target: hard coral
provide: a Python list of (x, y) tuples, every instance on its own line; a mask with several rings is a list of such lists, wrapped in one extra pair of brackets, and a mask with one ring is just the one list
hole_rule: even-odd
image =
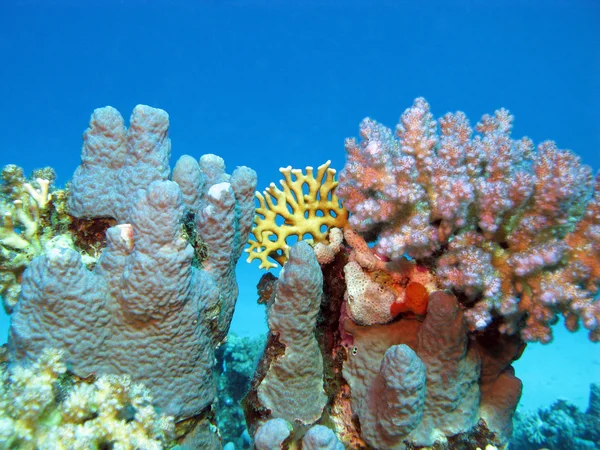
[[(514, 375), (510, 364), (520, 353), (522, 347), (520, 339), (484, 331), (476, 336), (469, 332), (463, 308), (451, 292), (431, 289), (431, 274), (414, 264), (395, 265), (393, 261), (385, 262), (371, 273), (357, 262), (357, 250), (343, 244), (331, 264), (318, 265), (305, 242), (292, 247), (290, 260), (284, 264), (282, 279), (276, 281), (276, 296), (268, 312), (271, 335), (250, 392), (244, 401), (247, 422), (251, 431), (272, 420), (285, 419), (294, 429), (286, 439), (290, 442), (306, 441), (311, 425), (323, 425), (348, 448), (404, 450), (424, 446), (452, 448), (449, 440), (476, 441), (483, 449), (488, 442), (504, 446), (512, 432), (512, 417), (520, 395), (521, 383)], [(426, 306), (425, 314), (403, 314), (395, 318), (380, 310), (390, 289), (383, 285), (385, 274), (393, 287), (394, 278), (404, 280), (404, 301), (420, 307)], [(320, 287), (325, 289), (318, 314), (313, 299), (320, 296)], [(346, 279), (346, 290), (332, 288), (344, 284), (340, 277), (344, 271)], [(295, 364), (294, 354), (304, 354), (301, 365)], [(361, 310), (352, 309), (352, 302), (360, 302)], [(318, 350), (308, 352), (316, 338)], [(356, 249), (367, 251), (359, 242)], [(383, 316), (383, 322), (370, 321)]]
[(588, 409), (584, 412), (566, 400), (557, 400), (549, 407), (532, 412), (517, 413), (515, 417), (515, 432), (509, 448), (516, 450), (526, 450), (532, 448), (583, 450), (600, 448), (600, 384), (590, 384), (590, 396)]
[(158, 413), (152, 404), (152, 398), (146, 388), (139, 384), (133, 384), (127, 375), (118, 376), (110, 375), (102, 376), (92, 383), (74, 378), (68, 373), (61, 351), (45, 350), (37, 361), (28, 366), (18, 365), (2, 371), (0, 383), (0, 440), (2, 448), (37, 449), (87, 449), (116, 448), (124, 450), (144, 449), (157, 450), (165, 448), (173, 437), (174, 427), (173, 418)]
[(346, 141), (347, 162), (340, 175), (339, 195), (350, 212), (349, 225), (373, 245), (373, 253), (393, 261), (408, 257), (427, 267), (436, 275), (438, 287), (452, 290), (468, 309), (466, 316), (472, 329), (483, 330), (496, 318), (502, 318), (501, 329), (506, 334), (520, 333), (525, 340), (548, 342), (552, 339), (551, 327), (562, 313), (570, 330), (576, 329), (580, 320), (590, 332), (590, 340), (600, 340), (600, 302), (597, 298), (600, 286), (600, 177), (594, 182), (591, 170), (572, 151), (560, 150), (552, 140), (540, 144), (536, 150), (529, 139), (513, 140), (510, 135), (513, 118), (505, 108), (483, 117), (475, 135), (465, 115), (460, 112), (448, 114), (436, 121), (422, 97), (403, 113), (395, 133), (371, 119), (365, 119), (360, 126), (361, 141), (350, 139)]
[[(69, 212), (78, 219), (105, 223), (111, 217), (114, 225), (106, 230), (106, 244), (92, 270), (85, 266), (80, 254), (72, 248), (54, 248), (35, 258), (24, 273), (21, 296), (12, 316), (9, 340), (10, 365), (35, 360), (46, 346), (62, 350), (74, 374), (85, 378), (90, 374), (128, 374), (132, 380), (146, 384), (160, 408), (180, 420), (188, 419), (218, 441), (210, 412), (216, 395), (216, 381), (213, 376), (214, 352), (228, 332), (238, 292), (235, 276), (235, 265), (240, 256), (252, 223), (256, 173), (247, 167), (237, 167), (231, 175), (226, 173), (224, 161), (216, 155), (203, 155), (199, 160), (185, 156), (176, 164), (172, 181), (168, 181), (170, 144), (167, 132), (170, 123), (165, 111), (138, 104), (133, 113), (128, 130), (119, 112), (109, 107), (95, 110), (83, 139), (82, 162), (74, 176), (69, 199)], [(189, 241), (201, 239), (206, 256), (199, 260)]]
[(343, 228), (347, 220), (348, 214), (341, 204), (336, 193), (338, 183), (335, 179), (336, 171), (329, 167), (330, 160), (317, 168), (316, 177), (312, 167), (306, 167), (306, 175), (299, 169), (285, 168), (279, 169), (285, 179), (280, 181), (282, 191), (273, 183), (262, 193), (255, 193), (260, 205), (256, 210), (255, 225), (252, 231), (252, 237), (249, 241), (250, 247), (245, 250), (249, 255), (247, 261), (250, 262), (256, 258), (260, 261), (260, 268), (268, 269), (278, 266), (271, 259), (282, 265), (288, 259), (290, 244), (287, 239), (294, 235), (299, 241), (310, 237), (316, 243), (327, 243), (327, 231), (334, 227)]
[(271, 333), (271, 342), (275, 339), (285, 347), (284, 353), (270, 361), (268, 370), (257, 389), (257, 397), (261, 404), (270, 410), (273, 417), (283, 418), (290, 423), (312, 425), (320, 416), (327, 401), (323, 386), (323, 367), (322, 356), (314, 331), (322, 297), (322, 286), (323, 278), (312, 248), (304, 241), (292, 247), (290, 258), (284, 267), (281, 277), (278, 282), (275, 297), (268, 311), (268, 322)]
[(10, 314), (15, 306), (20, 292), (22, 275), (32, 259), (55, 245), (74, 246), (66, 233), (70, 220), (65, 207), (66, 191), (53, 188), (53, 183), (56, 176), (50, 167), (35, 170), (29, 180), (25, 177), (21, 168), (15, 165), (7, 165), (2, 170), (0, 176), (0, 292), (6, 312)]

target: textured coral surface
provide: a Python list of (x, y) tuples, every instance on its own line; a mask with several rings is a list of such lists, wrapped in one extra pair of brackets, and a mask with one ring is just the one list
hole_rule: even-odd
[(81, 220), (96, 221), (109, 217), (117, 222), (106, 231), (106, 244), (92, 270), (87, 270), (77, 250), (67, 247), (53, 248), (33, 260), (23, 276), (22, 292), (11, 318), (9, 347), (11, 362), (35, 360), (45, 347), (59, 348), (75, 374), (82, 377), (92, 374), (129, 374), (134, 381), (146, 384), (163, 410), (179, 419), (195, 416), (210, 407), (217, 392), (213, 375), (214, 351), (227, 334), (238, 292), (234, 270), (251, 226), (256, 173), (242, 166), (228, 176), (222, 159), (214, 155), (204, 155), (199, 161), (185, 156), (176, 165), (173, 177), (177, 182), (168, 180), (170, 144), (167, 134), (169, 117), (164, 111), (140, 105), (134, 109), (128, 130), (119, 112), (109, 107), (96, 110), (85, 133), (81, 165), (75, 173), (68, 202), (71, 214)]
[[(28, 180), (15, 167), (3, 171), (0, 238), (1, 261), (15, 262), (1, 267), (3, 295), (11, 292), (6, 308), (12, 310), (8, 368), (4, 375), (2, 405), (0, 431), (6, 439), (24, 439), (32, 418), (43, 423), (45, 436), (59, 436), (58, 413), (39, 413), (58, 406), (74, 440), (80, 428), (106, 422), (112, 441), (140, 439), (126, 448), (161, 448), (174, 431), (180, 449), (220, 448), (214, 407), (229, 408), (251, 384), (243, 403), (249, 433), (243, 433), (239, 409), (221, 418), (233, 438), (224, 447), (255, 445), (258, 449), (448, 449), (505, 448), (509, 443), (522, 386), (511, 365), (530, 341), (551, 342), (553, 326), (562, 314), (570, 331), (583, 324), (592, 341), (600, 341), (600, 179), (574, 154), (547, 140), (535, 147), (528, 138), (511, 138), (512, 116), (504, 108), (484, 117), (473, 129), (461, 111), (435, 120), (421, 97), (403, 113), (395, 132), (368, 118), (360, 126), (361, 139), (346, 140), (347, 161), (338, 181), (328, 162), (315, 170), (282, 169), (281, 190), (271, 184), (254, 208), (255, 172), (244, 166), (226, 174), (224, 161), (216, 155), (182, 156), (170, 171), (169, 117), (164, 111), (141, 105), (135, 108), (128, 127), (114, 107), (96, 109), (85, 134), (81, 162), (68, 192), (54, 190), (50, 171)], [(255, 222), (249, 254), (266, 268), (283, 264), (280, 277), (264, 276), (259, 283), (261, 302), (267, 305), (269, 337), (251, 383), (243, 360), (224, 344), (238, 294), (234, 268)], [(584, 446), (598, 438), (592, 430), (597, 417), (597, 385), (585, 416), (564, 404), (521, 420), (519, 428), (531, 431), (530, 441), (545, 446)], [(54, 392), (67, 369), (78, 378), (97, 377), (96, 385), (79, 384), (63, 399)], [(215, 403), (217, 355), (220, 375), (233, 396)], [(179, 421), (176, 429), (150, 405), (151, 401)], [(59, 364), (44, 351), (58, 348), (66, 364)], [(567, 436), (555, 431), (563, 427), (575, 430)], [(63, 233), (74, 238), (56, 242)]]
[(272, 183), (263, 193), (257, 192), (256, 196), (260, 204), (256, 211), (255, 223), (249, 242), (250, 246), (245, 251), (249, 253), (248, 262), (258, 258), (261, 268), (269, 269), (278, 266), (273, 261), (281, 265), (288, 259), (290, 246), (294, 239), (300, 240), (307, 239), (314, 243), (327, 243), (327, 231), (334, 227), (344, 227), (349, 213), (341, 205), (336, 193), (338, 182), (335, 178), (336, 171), (330, 167), (330, 160), (317, 168), (316, 176), (312, 167), (306, 167), (306, 175), (302, 170), (289, 167), (280, 169), (285, 179), (280, 181), (282, 190)]
[(339, 194), (350, 214), (349, 225), (372, 243), (376, 255), (394, 260), (410, 257), (427, 264), (436, 275), (439, 287), (453, 290), (468, 308), (467, 317), (472, 329), (485, 329), (497, 315), (503, 317), (502, 330), (507, 333), (520, 333), (525, 340), (548, 342), (552, 339), (551, 326), (564, 314), (568, 328), (574, 330), (581, 321), (594, 341), (600, 339), (600, 303), (595, 299), (600, 281), (600, 182), (573, 152), (559, 149), (553, 141), (542, 142), (536, 149), (528, 138), (513, 140), (510, 135), (513, 118), (505, 108), (483, 117), (473, 131), (466, 116), (460, 112), (447, 114), (438, 120), (434, 119), (425, 100), (419, 97), (403, 114), (395, 132), (370, 119), (365, 119), (360, 126), (361, 142), (351, 138), (346, 141), (347, 162), (340, 174)]
[[(247, 424), (262, 437), (269, 429), (283, 432), (271, 435), (272, 446), (305, 440), (311, 425), (328, 427), (344, 447), (361, 449), (456, 448), (505, 448), (509, 441), (522, 386), (511, 365), (522, 354), (527, 341), (551, 342), (552, 328), (561, 314), (572, 331), (582, 322), (594, 342), (600, 339), (600, 301), (596, 299), (600, 282), (600, 182), (576, 155), (547, 141), (535, 148), (529, 139), (511, 139), (512, 116), (504, 108), (482, 118), (473, 131), (464, 113), (448, 114), (436, 121), (422, 97), (403, 113), (395, 132), (368, 118), (360, 126), (361, 141), (350, 139), (346, 142), (348, 158), (336, 190), (350, 214), (344, 229), (329, 228), (330, 241), (313, 246), (321, 269), (314, 267), (313, 256), (292, 248), (298, 255), (284, 264), (282, 280), (262, 279), (263, 302), (281, 305), (268, 311), (271, 335), (245, 405)], [(276, 376), (290, 398), (303, 397), (305, 369), (275, 373), (279, 360), (296, 346), (281, 330), (282, 312), (288, 313), (287, 324), (306, 319), (305, 329), (314, 328), (321, 352), (305, 360), (322, 375), (327, 402), (320, 417), (308, 423), (300, 407), (284, 414), (259, 394), (271, 377)], [(324, 279), (320, 314), (294, 317), (301, 299), (279, 295), (284, 285), (305, 285), (322, 271)], [(284, 418), (288, 426), (275, 428)]]
[(62, 353), (55, 350), (45, 350), (38, 360), (27, 366), (13, 365), (9, 370), (3, 369), (0, 378), (0, 445), (2, 449), (43, 450), (68, 449), (77, 450), (99, 449), (109, 447), (130, 450), (138, 449), (157, 450), (165, 448), (171, 441), (174, 435), (174, 419), (157, 412), (148, 389), (139, 384), (133, 384), (127, 375), (118, 376), (110, 375), (100, 377), (92, 383), (74, 380), (67, 372)]

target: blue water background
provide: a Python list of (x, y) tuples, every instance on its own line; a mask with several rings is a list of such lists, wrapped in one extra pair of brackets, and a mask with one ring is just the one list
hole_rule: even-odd
[[(172, 164), (182, 154), (216, 153), (224, 158), (230, 171), (237, 165), (249, 165), (258, 171), (260, 190), (279, 178), (278, 168), (316, 166), (331, 158), (333, 167), (342, 169), (345, 157), (344, 138), (357, 135), (359, 121), (367, 115), (391, 127), (416, 96), (425, 96), (437, 117), (448, 111), (463, 110), (474, 124), (483, 115), (503, 106), (515, 114), (514, 137), (529, 136), (536, 142), (553, 138), (560, 147), (573, 149), (596, 170), (600, 167), (600, 2), (596, 1), (368, 1), (359, 2), (287, 1), (70, 1), (24, 1), (0, 0), (0, 165), (15, 163), (29, 171), (49, 164), (57, 170), (60, 185), (67, 181), (79, 162), (82, 135), (94, 108), (112, 104), (127, 118), (139, 102), (167, 110), (171, 118)], [(532, 409), (564, 397), (585, 408), (590, 381), (600, 381), (600, 346), (588, 343), (585, 333), (568, 334), (560, 325), (556, 331), (556, 342), (548, 346), (530, 345), (516, 368), (526, 387), (521, 406)], [(266, 330), (263, 308), (255, 305), (255, 285), (261, 273), (256, 265), (238, 264), (241, 292), (232, 330), (241, 334), (257, 334)], [(0, 342), (4, 342), (9, 319), (0, 317)]]

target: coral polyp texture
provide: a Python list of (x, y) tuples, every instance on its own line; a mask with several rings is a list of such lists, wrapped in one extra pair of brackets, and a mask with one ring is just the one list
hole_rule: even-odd
[(0, 376), (0, 446), (6, 449), (32, 449), (49, 450), (62, 449), (83, 450), (107, 448), (160, 450), (166, 447), (174, 437), (174, 418), (158, 413), (148, 390), (143, 385), (132, 383), (128, 375), (104, 375), (91, 382), (75, 379), (70, 375), (59, 351), (45, 349), (39, 359), (27, 365), (12, 365), (7, 371), (4, 367)]
[[(600, 180), (576, 155), (548, 141), (535, 148), (529, 139), (511, 139), (512, 116), (504, 109), (483, 118), (474, 131), (463, 113), (448, 114), (435, 121), (425, 100), (419, 99), (402, 116), (395, 132), (367, 118), (360, 126), (362, 140), (347, 139), (348, 160), (337, 181), (329, 162), (314, 170), (282, 169), (281, 189), (272, 184), (254, 203), (256, 172), (242, 166), (227, 175), (223, 159), (211, 154), (200, 157), (182, 156), (171, 171), (167, 113), (144, 105), (135, 107), (128, 127), (114, 107), (96, 109), (84, 137), (82, 161), (67, 192), (53, 189), (51, 172), (38, 172), (28, 181), (15, 165), (4, 168), (1, 198), (3, 221), (0, 229), (2, 294), (11, 317), (7, 364), (0, 397), (0, 436), (33, 448), (38, 435), (50, 443), (71, 439), (65, 448), (77, 448), (81, 439), (92, 439), (86, 448), (158, 448), (175, 443), (182, 450), (221, 448), (220, 422), (228, 450), (236, 447), (266, 449), (506, 449), (513, 431), (513, 418), (523, 388), (511, 364), (520, 357), (529, 341), (551, 342), (553, 326), (562, 315), (570, 331), (583, 324), (593, 342), (600, 340)], [(279, 279), (267, 272), (259, 281), (259, 302), (267, 306), (269, 335), (253, 377), (249, 376), (260, 351), (226, 339), (238, 293), (234, 270), (254, 222), (248, 260), (258, 259), (263, 269), (283, 265)], [(597, 386), (587, 419), (592, 426), (597, 416)], [(557, 422), (541, 416), (526, 423), (529, 428)], [(594, 443), (597, 436), (586, 431), (572, 437)], [(216, 402), (218, 372), (225, 397)], [(240, 409), (232, 405), (243, 396), (244, 431)], [(559, 442), (537, 436), (536, 442)]]
[[(403, 310), (389, 323), (362, 325), (356, 323), (349, 314), (348, 284), (352, 283), (347, 272), (341, 277), (343, 267), (353, 263), (353, 251), (346, 241), (332, 262), (319, 266), (313, 249), (302, 241), (291, 248), (289, 261), (285, 262), (280, 280), (269, 280), (274, 286), (267, 293), (270, 336), (251, 389), (244, 401), (247, 424), (259, 443), (271, 442), (258, 448), (274, 448), (281, 443), (305, 442), (318, 426), (331, 430), (325, 448), (381, 449), (402, 449), (438, 446), (442, 448), (471, 448), (506, 445), (512, 433), (512, 418), (521, 394), (521, 385), (510, 364), (519, 357), (526, 344), (517, 337), (504, 335), (495, 330), (471, 334), (461, 305), (453, 294), (444, 290), (435, 290), (427, 294), (426, 311)], [(388, 265), (388, 274), (408, 279), (416, 274), (403, 266), (400, 273)], [(376, 296), (364, 309), (378, 308)]]
[(110, 219), (114, 225), (106, 230), (106, 243), (91, 271), (86, 267), (79, 252), (67, 246), (52, 248), (34, 259), (23, 275), (21, 294), (12, 314), (8, 348), (11, 365), (35, 361), (46, 347), (59, 349), (75, 376), (126, 374), (135, 382), (145, 383), (160, 409), (177, 419), (200, 418), (199, 430), (207, 430), (218, 443), (213, 427), (208, 422), (216, 392), (213, 370), (216, 349), (227, 335), (238, 293), (234, 270), (250, 230), (254, 209), (255, 171), (241, 166), (228, 175), (223, 160), (215, 155), (204, 155), (198, 160), (186, 155), (177, 162), (169, 180), (170, 139), (166, 136), (169, 125), (167, 112), (142, 105), (135, 107), (128, 130), (119, 112), (110, 107), (95, 110), (85, 134), (81, 165), (75, 173), (68, 201), (70, 214), (83, 223)]
[[(551, 327), (562, 314), (571, 331), (582, 321), (594, 342), (600, 339), (600, 302), (596, 300), (600, 279), (600, 181), (571, 151), (559, 150), (553, 142), (541, 143), (536, 150), (529, 139), (511, 140), (512, 116), (504, 109), (482, 119), (474, 133), (463, 113), (448, 114), (435, 122), (424, 99), (418, 99), (402, 116), (395, 132), (366, 118), (360, 126), (362, 141), (346, 140), (348, 158), (336, 191), (350, 215), (347, 224), (329, 231), (329, 239), (313, 249), (301, 242), (290, 250), (280, 279), (265, 275), (259, 284), (260, 302), (268, 304), (270, 337), (244, 405), (249, 430), (259, 441), (290, 448), (306, 439), (318, 425), (334, 432), (327, 448), (345, 447), (355, 449), (401, 450), (414, 448), (473, 449), (507, 448), (522, 387), (511, 364), (520, 357), (528, 341), (551, 341)], [(293, 361), (292, 354), (303, 351), (305, 365), (281, 370)], [(314, 338), (320, 351), (308, 351)], [(304, 334), (295, 331), (301, 322)], [(312, 372), (313, 385), (305, 377)]]
[(72, 245), (71, 239), (66, 233), (71, 220), (66, 211), (66, 191), (59, 189), (55, 189), (53, 184), (56, 176), (50, 167), (34, 171), (30, 179), (26, 178), (21, 168), (15, 165), (6, 165), (0, 173), (0, 292), (6, 312), (10, 313), (16, 304), (21, 288), (21, 280), (23, 273), (33, 258), (41, 254), (48, 248), (61, 245)]
[(291, 239), (302, 240), (306, 239), (315, 244), (327, 243), (328, 231), (334, 227), (341, 228), (346, 224), (348, 213), (339, 200), (336, 193), (338, 182), (335, 178), (336, 171), (330, 167), (330, 160), (317, 168), (316, 177), (312, 167), (306, 167), (306, 175), (302, 170), (289, 167), (280, 169), (285, 179), (280, 181), (281, 190), (273, 183), (262, 193), (255, 193), (260, 205), (256, 210), (255, 223), (251, 233), (250, 246), (244, 251), (249, 252), (248, 263), (257, 258), (260, 262), (260, 268), (268, 269), (282, 265), (288, 258)]
[(574, 331), (580, 322), (589, 330), (592, 341), (600, 340), (600, 303), (596, 299), (600, 278), (600, 179), (572, 152), (560, 149), (550, 140), (535, 147), (529, 138), (515, 140), (510, 137), (513, 118), (505, 108), (483, 117), (473, 131), (464, 113), (448, 113), (436, 122), (425, 99), (419, 98), (403, 114), (395, 132), (370, 119), (365, 119), (360, 126), (361, 140), (346, 140), (347, 162), (340, 174), (339, 196), (350, 213), (349, 225), (372, 243), (374, 254), (393, 260), (409, 257), (428, 266), (436, 276), (439, 287), (452, 290), (467, 307), (467, 319), (471, 329), (482, 330), (498, 316), (502, 317), (501, 331), (509, 334), (520, 333), (525, 340), (548, 342), (552, 339), (551, 327), (563, 314), (567, 328)]

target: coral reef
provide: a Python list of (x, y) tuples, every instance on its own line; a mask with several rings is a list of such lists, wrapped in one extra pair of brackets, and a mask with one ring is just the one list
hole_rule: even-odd
[[(289, 443), (288, 439), (293, 428), (290, 424), (283, 419), (279, 418), (269, 420), (260, 426), (255, 435), (255, 448), (258, 450), (271, 450), (283, 448), (287, 448)], [(321, 425), (315, 425), (308, 430), (301, 441), (302, 450), (343, 450), (344, 446), (337, 438), (331, 429)]]
[(590, 397), (587, 411), (583, 412), (565, 400), (558, 400), (549, 407), (533, 412), (517, 413), (515, 417), (515, 428), (514, 435), (511, 441), (510, 448), (516, 450), (536, 450), (540, 448), (557, 449), (588, 450), (600, 448), (600, 384), (591, 384), (590, 389)]
[[(437, 290), (428, 295), (426, 315), (418, 315), (407, 311), (391, 323), (359, 325), (347, 314), (346, 282), (338, 277), (354, 251), (345, 244), (332, 264), (318, 267), (312, 247), (300, 242), (290, 250), (290, 258), (283, 268), (281, 279), (269, 282), (276, 284), (268, 299), (270, 336), (250, 392), (244, 401), (247, 423), (252, 434), (274, 420), (284, 419), (291, 431), (280, 439), (289, 443), (301, 440), (316, 423), (328, 427), (346, 448), (400, 449), (438, 445), (448, 448), (474, 448), (475, 443), (483, 448), (488, 444), (505, 445), (512, 431), (512, 417), (520, 396), (521, 385), (509, 364), (521, 354), (525, 343), (496, 331), (470, 335), (465, 316), (456, 298), (449, 291)], [(294, 354), (304, 350), (303, 367), (293, 364)], [(308, 352), (312, 338), (318, 344), (318, 350)], [(311, 375), (312, 385), (306, 381), (307, 373)], [(298, 332), (298, 323), (302, 323), (303, 333)], [(271, 399), (284, 396), (277, 403)]]
[[(594, 181), (590, 168), (581, 164), (578, 157), (546, 141), (535, 150), (527, 138), (515, 142), (510, 137), (512, 118), (505, 109), (483, 118), (474, 137), (464, 113), (449, 114), (435, 122), (424, 99), (418, 99), (402, 116), (396, 134), (367, 118), (361, 125), (362, 142), (347, 140), (348, 159), (336, 190), (351, 215), (342, 230), (330, 228), (330, 240), (313, 249), (301, 242), (291, 249), (280, 279), (264, 277), (260, 284), (261, 302), (268, 304), (270, 337), (244, 405), (249, 431), (274, 447), (295, 448), (315, 425), (327, 427), (346, 448), (397, 450), (428, 447), (448, 449), (506, 448), (513, 430), (513, 418), (521, 393), (521, 383), (510, 364), (522, 354), (527, 341), (549, 342), (559, 314), (565, 315), (567, 326), (573, 331), (581, 320), (595, 342), (600, 338), (600, 300), (596, 299), (600, 282), (600, 176)], [(303, 351), (305, 366), (294, 365), (292, 355)], [(306, 351), (314, 338), (320, 351)], [(304, 333), (296, 332), (301, 322)]]
[[(59, 348), (75, 375), (129, 374), (134, 382), (142, 382), (148, 387), (158, 406), (178, 420), (194, 417), (212, 420), (211, 406), (216, 396), (216, 384), (213, 376), (214, 352), (227, 335), (238, 292), (234, 269), (250, 230), (254, 208), (253, 196), (257, 174), (245, 167), (239, 167), (230, 175), (226, 174), (223, 160), (215, 155), (204, 155), (199, 161), (185, 156), (177, 162), (170, 182), (168, 164), (170, 142), (167, 136), (168, 117), (164, 111), (137, 105), (132, 115), (129, 128), (125, 130), (123, 118), (110, 106), (95, 111), (85, 134), (81, 166), (76, 170), (68, 201), (69, 211), (77, 220), (102, 221), (108, 217), (117, 223), (106, 230), (106, 244), (92, 270), (86, 268), (79, 253), (68, 247), (53, 248), (34, 259), (23, 275), (21, 295), (12, 313), (9, 346), (11, 364), (34, 361), (46, 347)], [(214, 435), (215, 431), (203, 422), (200, 427)]]
[(335, 179), (336, 171), (330, 167), (330, 160), (317, 168), (316, 177), (312, 167), (306, 167), (306, 175), (299, 169), (285, 168), (279, 169), (285, 179), (280, 181), (282, 189), (278, 189), (273, 182), (263, 193), (257, 192), (256, 196), (259, 202), (248, 248), (244, 251), (249, 253), (247, 261), (250, 262), (255, 259), (260, 260), (260, 268), (270, 269), (278, 266), (272, 260), (281, 265), (289, 258), (290, 238), (294, 237), (298, 240), (308, 239), (313, 243), (327, 243), (327, 231), (334, 227), (343, 227), (347, 221), (348, 213), (339, 200), (336, 193), (338, 183)]
[(152, 404), (153, 400), (148, 390), (142, 384), (133, 384), (127, 375), (104, 375), (92, 382), (76, 379), (68, 373), (61, 352), (54, 350), (43, 350), (38, 360), (26, 366), (20, 364), (11, 366), (8, 370), (3, 366), (0, 378), (0, 447), (7, 449), (26, 449), (52, 450), (59, 449), (82, 450), (112, 448), (126, 450), (131, 449), (159, 450), (167, 447), (174, 436), (174, 418), (157, 412)]
[(216, 353), (217, 362), (216, 371), (218, 378), (218, 401), (216, 405), (216, 420), (223, 442), (229, 443), (238, 450), (250, 448), (251, 438), (247, 431), (243, 412), (240, 403), (249, 390), (251, 381), (257, 365), (265, 346), (266, 340), (264, 336), (254, 337), (240, 337), (230, 332), (225, 343), (219, 347)]
[(284, 266), (273, 301), (269, 306), (268, 321), (270, 330), (284, 348), (282, 353), (270, 361), (270, 367), (257, 388), (257, 396), (262, 406), (270, 410), (275, 417), (302, 424), (312, 424), (319, 418), (326, 403), (326, 398), (323, 388), (323, 369), (322, 356), (314, 332), (316, 324), (315, 320), (320, 307), (323, 278), (317, 260), (309, 244), (302, 242), (291, 248), (288, 262)]
[[(280, 169), (285, 179), (257, 196), (260, 205), (254, 210), (255, 172), (242, 166), (227, 175), (223, 159), (213, 155), (180, 157), (171, 172), (167, 113), (147, 106), (135, 107), (128, 128), (114, 107), (96, 109), (84, 137), (81, 162), (68, 192), (53, 189), (51, 174), (27, 181), (14, 165), (5, 169), (2, 186), (1, 269), (6, 307), (12, 312), (4, 390), (1, 432), (13, 439), (30, 412), (9, 408), (35, 404), (30, 395), (38, 395), (41, 406), (32, 412), (48, 437), (59, 432), (62, 423), (85, 428), (110, 419), (109, 444), (146, 436), (150, 441), (122, 448), (162, 448), (170, 438), (182, 450), (221, 448), (223, 436), (227, 450), (254, 447), (260, 449), (482, 449), (507, 448), (522, 387), (511, 366), (531, 340), (548, 343), (560, 314), (571, 331), (583, 323), (593, 341), (600, 341), (600, 179), (572, 153), (546, 141), (535, 150), (529, 139), (511, 139), (512, 116), (504, 109), (482, 119), (475, 135), (463, 113), (448, 114), (435, 122), (424, 99), (418, 99), (402, 116), (395, 133), (367, 118), (361, 125), (362, 141), (347, 140), (348, 159), (338, 182), (328, 162), (315, 170)], [(594, 384), (588, 411), (584, 415), (562, 401), (547, 411), (520, 418), (514, 445), (546, 445), (552, 448), (590, 448), (597, 443), (599, 388)], [(227, 335), (238, 293), (234, 270), (251, 230), (255, 214), (248, 260), (258, 259), (262, 269), (283, 265), (279, 278), (267, 273), (259, 280), (259, 302), (267, 306), (269, 331), (266, 345)], [(65, 366), (76, 386), (62, 394), (53, 392), (66, 376)], [(175, 427), (150, 405), (150, 394), (162, 412), (174, 417)], [(56, 348), (65, 360), (61, 363), (46, 348)], [(98, 380), (93, 385), (79, 382), (88, 377)]]
[(576, 329), (580, 320), (590, 332), (590, 340), (600, 340), (600, 303), (596, 298), (600, 281), (600, 176), (595, 182), (590, 169), (572, 152), (558, 149), (553, 141), (542, 142), (535, 151), (530, 139), (513, 140), (510, 136), (513, 117), (503, 108), (491, 116), (485, 115), (475, 129), (479, 134), (475, 136), (464, 113), (447, 114), (435, 122), (425, 99), (419, 98), (402, 115), (394, 136), (391, 130), (370, 119), (365, 119), (360, 126), (361, 142), (351, 139), (346, 142), (347, 162), (340, 174), (339, 196), (350, 213), (349, 225), (373, 244), (373, 252), (383, 258), (397, 260), (409, 257), (429, 267), (436, 276), (439, 287), (452, 290), (468, 308), (467, 319), (472, 330), (483, 330), (499, 315), (502, 319), (501, 330), (507, 334), (519, 333), (527, 341), (549, 342), (552, 338), (551, 327), (562, 313), (569, 330)]
[(66, 191), (54, 188), (55, 172), (48, 167), (34, 171), (30, 179), (25, 178), (22, 168), (14, 165), (7, 165), (1, 170), (0, 178), (0, 292), (5, 310), (10, 315), (20, 295), (22, 275), (32, 259), (55, 246), (73, 246), (72, 240), (67, 232), (71, 220), (66, 211)]

